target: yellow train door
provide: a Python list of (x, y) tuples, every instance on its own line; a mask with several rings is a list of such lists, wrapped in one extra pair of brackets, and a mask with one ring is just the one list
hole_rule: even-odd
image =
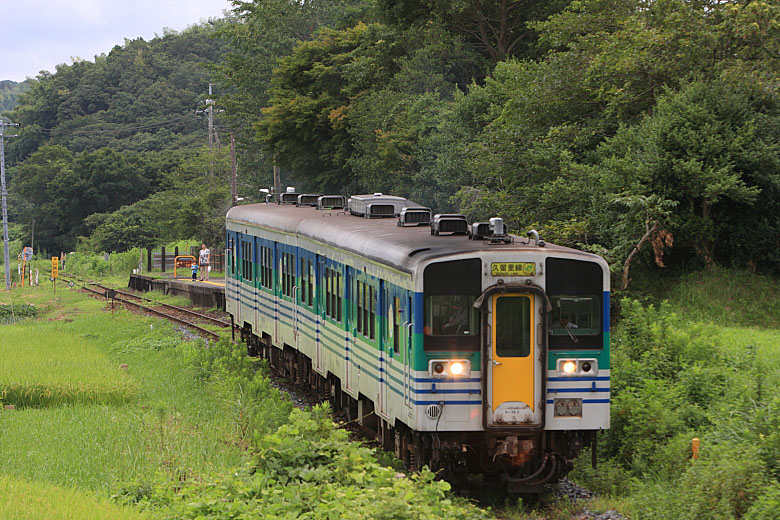
[(523, 294), (496, 294), (491, 298), (490, 335), (490, 344), (488, 366), (489, 403), (487, 421), (490, 426), (536, 426), (541, 424), (542, 412), (540, 408), (542, 367), (537, 346), (535, 315), (535, 295), (522, 293)]

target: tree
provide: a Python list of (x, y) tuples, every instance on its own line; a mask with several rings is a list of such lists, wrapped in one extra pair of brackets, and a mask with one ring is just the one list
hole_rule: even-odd
[(452, 1), (438, 0), (378, 0), (379, 9), (391, 23), (406, 25), (424, 24), (430, 21), (441, 23), (451, 31), (462, 36), (470, 43), (494, 63), (516, 56), (525, 56), (533, 52), (533, 47), (537, 37), (536, 32), (527, 22), (545, 19), (565, 6), (568, 1), (520, 0), (456, 0)]

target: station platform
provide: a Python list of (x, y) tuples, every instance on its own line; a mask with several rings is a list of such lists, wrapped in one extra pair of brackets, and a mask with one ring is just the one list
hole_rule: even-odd
[(137, 274), (131, 274), (128, 284), (129, 288), (139, 291), (160, 291), (164, 294), (188, 297), (194, 306), (209, 308), (214, 307), (225, 310), (225, 303), (224, 279), (219, 279), (204, 281), (192, 281), (190, 277), (183, 277), (173, 278), (172, 274), (167, 277), (155, 277)]

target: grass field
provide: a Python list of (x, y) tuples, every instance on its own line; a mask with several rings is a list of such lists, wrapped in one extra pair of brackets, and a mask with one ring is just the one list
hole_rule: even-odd
[[(167, 323), (134, 315), (125, 311), (105, 312), (105, 303), (63, 287), (54, 297), (50, 286), (0, 292), (0, 303), (34, 303), (39, 309), (39, 317), (11, 325), (0, 325), (0, 383), (6, 404), (16, 404), (16, 410), (0, 410), (0, 501), (0, 518), (137, 518), (135, 513), (112, 514), (118, 507), (108, 506), (103, 517), (93, 494), (106, 498), (123, 483), (162, 474), (174, 478), (225, 472), (244, 463), (248, 456), (236, 432), (230, 404), (198, 381), (190, 360), (192, 347), (182, 346), (174, 329)], [(82, 504), (71, 513), (65, 506), (58, 514), (51, 515), (51, 502), (32, 499), (39, 492), (46, 496), (76, 496), (75, 504)], [(17, 493), (27, 496), (23, 502), (12, 500)], [(95, 507), (95, 516), (78, 513)]]
[(0, 349), (0, 401), (20, 408), (53, 406), (71, 403), (98, 404), (121, 404), (133, 399), (139, 387), (127, 373), (111, 362), (108, 356), (83, 336), (56, 330), (20, 326), (10, 327), (3, 334), (4, 349)]
[(97, 520), (141, 520), (149, 517), (129, 508), (124, 508), (90, 494), (39, 483), (33, 483), (0, 475), (0, 505), (0, 518), (7, 520), (40, 520), (65, 519), (80, 520), (84, 519)]

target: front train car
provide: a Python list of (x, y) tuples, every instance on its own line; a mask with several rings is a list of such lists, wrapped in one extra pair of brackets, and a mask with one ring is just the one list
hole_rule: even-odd
[(480, 251), (457, 254), (424, 262), (418, 267), (416, 317), (422, 325), (414, 377), (416, 395), (421, 396), (416, 430), (423, 432), (420, 444), (426, 462), (456, 478), (472, 472), (501, 475), (511, 492), (532, 492), (568, 471), (572, 460), (584, 445), (595, 445), (596, 432), (609, 427), (610, 395), (609, 335), (609, 269), (603, 258), (531, 239), (524, 243), (488, 245)]
[[(298, 195), (296, 204), (258, 204), (232, 208), (227, 217), (228, 267), (226, 278), (226, 306), (248, 343), (249, 351), (268, 358), (272, 367), (290, 379), (303, 382), (375, 433), (385, 449), (392, 450), (413, 470), (426, 465), (454, 483), (473, 473), (500, 476), (512, 492), (534, 492), (567, 472), (580, 448), (595, 444), (596, 432), (609, 427), (610, 397), (609, 308), (609, 271), (606, 262), (596, 255), (544, 243), (534, 231), (527, 237), (508, 236), (500, 219), (468, 225), (461, 215), (438, 215), (431, 219), (430, 210), (400, 198), (378, 194), (353, 197), (345, 209), (343, 197)], [(318, 203), (307, 207), (306, 196)]]

